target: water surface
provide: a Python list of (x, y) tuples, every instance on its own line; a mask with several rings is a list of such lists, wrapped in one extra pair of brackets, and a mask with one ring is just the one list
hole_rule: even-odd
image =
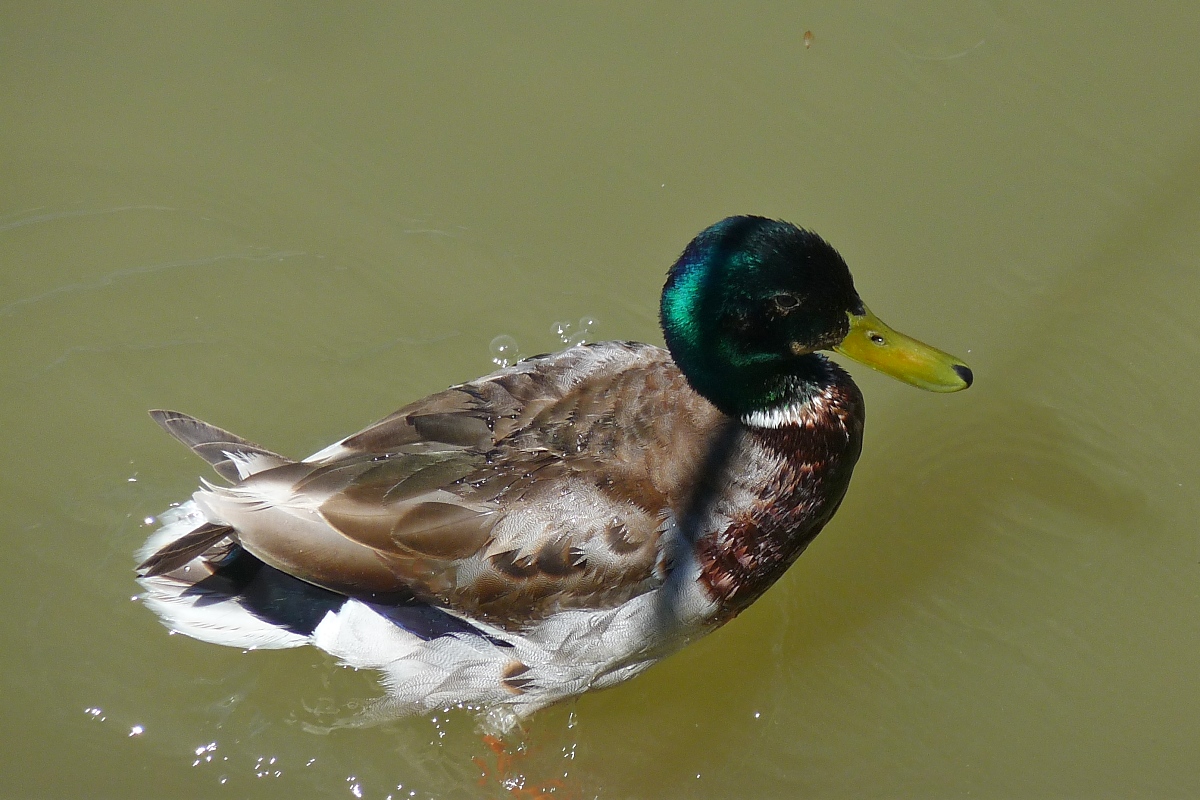
[[(933, 3), (697, 7), (397, 6), (342, 11), (264, 3), (170, 7), (5, 5), (0, 20), (0, 312), (2, 457), (5, 745), (0, 752), (0, 795), (48, 797), (494, 797), (506, 777), (575, 797), (1179, 797), (1200, 795), (1200, 636), (1197, 452), (1200, 211), (1200, 10), (1107, 3)], [(493, 339), (507, 335), (525, 356), (563, 346), (556, 325), (591, 318), (588, 337), (658, 341), (656, 302), (665, 269), (695, 232), (730, 212), (780, 216), (820, 231), (848, 258), (865, 301), (890, 324), (968, 359), (978, 379), (969, 393), (932, 397), (855, 367), (870, 408), (865, 451), (841, 513), (781, 583), (734, 623), (628, 684), (536, 716), (516, 765), (490, 751), (461, 712), (363, 730), (321, 731), (379, 692), (373, 676), (340, 668), (316, 650), (243, 653), (170, 636), (134, 598), (132, 552), (148, 533), (144, 520), (191, 493), (203, 466), (149, 422), (146, 408), (181, 408), (294, 457), (304, 455), (421, 395), (491, 370)]]

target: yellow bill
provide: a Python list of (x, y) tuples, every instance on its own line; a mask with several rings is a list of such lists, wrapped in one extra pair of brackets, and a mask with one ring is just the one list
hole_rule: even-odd
[(954, 392), (968, 388), (973, 380), (972, 372), (964, 362), (946, 353), (896, 331), (890, 328), (864, 307), (864, 314), (849, 314), (852, 328), (842, 342), (834, 347), (835, 351), (911, 385), (934, 392)]

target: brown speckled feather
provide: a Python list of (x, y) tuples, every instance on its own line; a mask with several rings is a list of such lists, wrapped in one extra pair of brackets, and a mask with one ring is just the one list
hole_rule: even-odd
[[(797, 424), (748, 429), (745, 453), (753, 454), (766, 463), (758, 469), (763, 479), (742, 508), (731, 513), (728, 527), (707, 531), (697, 542), (697, 553), (701, 566), (701, 581), (730, 616), (744, 610), (781, 577), (835, 513), (846, 490), (861, 449), (863, 419), (861, 394), (852, 382), (832, 380), (827, 385), (821, 401), (805, 409)], [(832, 366), (831, 376), (841, 371)]]
[(305, 461), (255, 473), (236, 486), (196, 495), (209, 514), (235, 527), (238, 541), (260, 559), (305, 580), (342, 593), (414, 596), (503, 626), (518, 628), (565, 608), (611, 608), (662, 583), (660, 541), (666, 519), (684, 514), (713, 438), (731, 422), (691, 389), (664, 350), (641, 344), (603, 343), (540, 358), (425, 398)]

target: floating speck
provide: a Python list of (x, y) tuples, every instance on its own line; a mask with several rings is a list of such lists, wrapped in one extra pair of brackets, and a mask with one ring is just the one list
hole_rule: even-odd
[(803, 35), (803, 43), (806, 49), (810, 48), (813, 42), (814, 38), (813, 32), (811, 30), (807, 30)]
[(144, 728), (141, 724), (132, 726), (129, 735), (130, 737), (141, 736), (144, 732)]
[(143, 525), (148, 526), (155, 524), (155, 517), (151, 516), (148, 516), (143, 519)]

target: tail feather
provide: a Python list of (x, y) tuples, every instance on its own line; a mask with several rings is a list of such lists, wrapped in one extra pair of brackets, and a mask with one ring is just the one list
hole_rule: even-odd
[(176, 539), (157, 551), (137, 567), (143, 577), (153, 577), (171, 572), (183, 566), (232, 534), (234, 530), (231, 526), (206, 522), (196, 529)]
[(180, 412), (157, 409), (149, 412), (151, 417), (167, 432), (213, 466), (221, 476), (235, 483), (253, 473), (293, 462), (288, 459), (227, 431)]

